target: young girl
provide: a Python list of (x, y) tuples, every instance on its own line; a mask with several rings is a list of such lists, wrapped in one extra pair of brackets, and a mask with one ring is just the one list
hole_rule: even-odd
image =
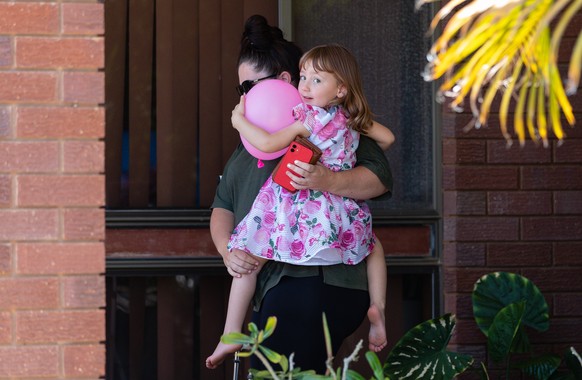
[[(371, 227), (371, 215), (366, 203), (328, 193), (312, 190), (302, 190), (292, 193), (275, 184), (270, 177), (263, 186), (250, 211), (235, 229), (230, 240), (229, 249), (239, 249), (254, 255), (260, 263), (259, 269), (241, 277), (233, 278), (224, 333), (240, 332), (256, 283), (256, 275), (266, 260), (277, 260), (299, 265), (332, 265), (340, 263), (355, 265), (366, 258), (371, 304), (368, 314), (370, 320), (369, 349), (378, 352), (386, 346), (386, 336), (384, 316), (386, 280), (386, 268), (382, 246), (375, 240)], [(356, 60), (348, 50), (338, 45), (327, 45), (314, 48), (305, 54), (300, 61), (301, 74), (298, 88), (304, 102), (293, 109), (297, 122), (275, 133), (271, 134), (252, 124), (244, 116), (244, 96), (232, 112), (232, 125), (256, 148), (267, 153), (286, 148), (297, 135), (307, 137), (323, 151), (321, 162), (333, 171), (352, 169), (356, 161), (355, 153), (359, 140), (359, 133), (366, 133), (385, 150), (393, 143), (395, 137), (388, 129), (372, 122), (372, 115), (363, 93), (360, 75)], [(214, 352), (206, 361), (207, 368), (214, 368), (222, 362), (226, 356), (241, 347), (219, 343)]]

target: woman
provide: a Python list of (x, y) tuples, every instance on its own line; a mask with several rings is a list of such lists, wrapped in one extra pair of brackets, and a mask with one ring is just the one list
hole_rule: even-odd
[[(276, 262), (267, 262), (259, 274), (254, 300), (253, 321), (260, 327), (264, 326), (269, 316), (277, 316), (278, 324), (275, 332), (265, 345), (285, 356), (295, 352), (294, 361), (296, 367), (315, 370), (319, 373), (325, 371), (326, 355), (321, 316), (324, 311), (328, 319), (334, 355), (346, 337), (353, 333), (362, 322), (369, 307), (369, 297), (367, 289), (366, 265), (298, 266)], [(257, 166), (257, 159), (250, 155), (241, 143), (227, 163), (214, 200), (210, 227), (213, 240), (230, 274), (237, 277), (256, 269), (258, 263), (251, 255), (239, 250), (228, 252), (227, 245), (234, 226), (247, 214), (260, 188), (273, 170), (278, 160), (262, 161), (263, 167)], [(284, 39), (281, 29), (270, 26), (263, 16), (251, 16), (245, 24), (238, 63), (239, 91), (244, 93), (261, 80), (272, 77), (297, 85), (299, 76), (299, 62), (302, 52), (295, 44)], [(355, 169), (335, 173), (321, 165), (313, 165), (302, 163), (288, 167), (299, 175), (289, 174), (293, 185), (298, 189), (317, 189), (352, 198), (367, 199), (388, 193), (391, 186), (391, 176), (389, 166), (381, 150), (373, 140), (363, 137), (357, 152), (358, 161)], [(259, 367), (259, 362), (251, 362), (253, 368)]]

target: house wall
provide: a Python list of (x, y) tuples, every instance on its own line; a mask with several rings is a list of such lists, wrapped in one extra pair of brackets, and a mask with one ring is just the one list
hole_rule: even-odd
[(20, 1), (14, 2), (0, 1), (0, 378), (41, 378), (63, 379), (100, 378), (105, 372), (105, 316), (104, 263), (104, 149), (104, 74), (103, 4), (92, 1)]
[[(492, 115), (488, 125), (477, 130), (463, 131), (471, 118), (467, 113), (451, 113), (445, 109), (442, 119), (442, 145), (444, 248), (443, 246), (445, 311), (456, 313), (458, 322), (453, 343), (459, 344), (459, 350), (471, 352), (480, 361), (485, 359), (485, 338), (473, 320), (471, 294), (474, 283), (484, 274), (496, 271), (514, 272), (523, 275), (537, 285), (545, 297), (550, 309), (550, 327), (547, 332), (531, 334), (536, 352), (562, 355), (566, 347), (573, 345), (579, 352), (582, 348), (582, 330), (579, 325), (582, 314), (582, 188), (582, 97), (578, 95), (570, 98), (579, 124), (570, 129), (564, 119), (566, 137), (561, 147), (551, 131), (548, 148), (528, 140), (523, 148), (515, 140), (510, 148), (501, 135), (497, 114)], [(566, 32), (559, 57), (561, 73), (565, 76), (573, 44), (582, 26), (582, 15), (578, 15)]]

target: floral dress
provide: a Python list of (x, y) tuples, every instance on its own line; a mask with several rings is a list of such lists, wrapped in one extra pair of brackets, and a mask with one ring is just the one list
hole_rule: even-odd
[[(228, 246), (229, 250), (236, 248), (266, 259), (302, 265), (330, 265), (342, 263), (352, 265), (359, 263), (370, 253), (375, 243), (371, 222), (371, 213), (365, 202), (328, 193), (309, 189), (290, 192), (272, 181), (270, 176), (262, 187), (249, 212), (236, 227), (232, 235)], [(329, 112), (323, 109), (301, 104), (294, 109), (296, 117), (300, 119), (311, 133), (309, 139), (322, 150), (321, 162), (333, 171), (350, 170), (355, 164), (356, 158), (355, 152), (359, 143), (359, 134), (347, 127), (347, 119), (343, 108), (334, 107)]]

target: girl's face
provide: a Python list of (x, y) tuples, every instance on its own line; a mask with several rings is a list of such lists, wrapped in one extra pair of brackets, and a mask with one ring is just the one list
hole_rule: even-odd
[(306, 104), (323, 108), (328, 106), (333, 100), (345, 96), (345, 86), (339, 83), (332, 73), (321, 71), (316, 71), (313, 67), (311, 61), (307, 61), (300, 72), (300, 82), (298, 88), (302, 98)]

